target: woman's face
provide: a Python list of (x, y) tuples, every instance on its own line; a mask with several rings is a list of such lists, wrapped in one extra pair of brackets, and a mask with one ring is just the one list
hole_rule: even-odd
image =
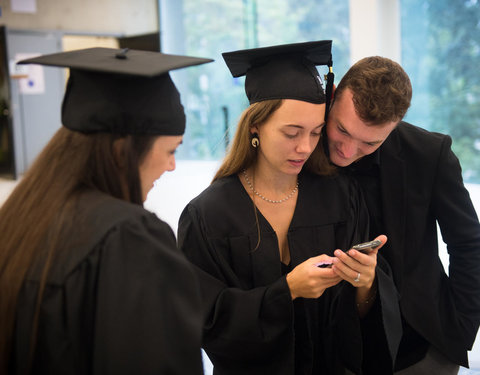
[(154, 142), (151, 148), (145, 156), (139, 167), (139, 172), (142, 190), (142, 195), (143, 201), (145, 201), (148, 193), (151, 189), (155, 181), (166, 171), (173, 171), (175, 168), (175, 151), (182, 142), (183, 136), (158, 136)]
[(263, 167), (271, 168), (275, 172), (279, 172), (289, 174), (298, 174), (309, 157), (319, 142), (322, 127), (324, 126), (325, 104), (315, 104), (297, 100), (285, 99), (282, 104), (262, 126), (251, 128), (251, 132), (257, 132), (259, 135), (260, 143), (257, 162)]

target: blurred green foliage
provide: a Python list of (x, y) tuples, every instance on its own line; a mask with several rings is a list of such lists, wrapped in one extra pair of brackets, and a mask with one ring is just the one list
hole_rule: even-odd
[(412, 105), (405, 120), (433, 131), (449, 134), (453, 140), (453, 148), (462, 165), (464, 178), (467, 182), (480, 183), (480, 5), (479, 0), (459, 0), (455, 1), (439, 0), (401, 0), (402, 46), (402, 64), (411, 78), (413, 87), (413, 98)]

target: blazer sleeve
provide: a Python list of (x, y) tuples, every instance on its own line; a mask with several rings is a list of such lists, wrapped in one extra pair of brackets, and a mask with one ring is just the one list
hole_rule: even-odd
[(445, 136), (441, 148), (433, 194), (432, 205), (445, 243), (450, 257), (449, 268), (448, 286), (453, 300), (452, 308), (456, 310), (456, 316), (459, 332), (464, 338), (466, 347), (471, 348), (475, 339), (480, 320), (480, 227), (477, 216), (468, 192), (463, 183), (460, 164), (457, 158), (451, 149), (451, 137)]
[(234, 272), (222, 256), (217, 254), (215, 248), (206, 236), (203, 222), (195, 206), (190, 203), (182, 213), (179, 222), (178, 241), (179, 247), (191, 262), (195, 264), (201, 285), (204, 322), (204, 337), (203, 346), (213, 363), (229, 363), (233, 366), (241, 366), (243, 361), (258, 362), (260, 368), (265, 361), (272, 363), (275, 357), (285, 355), (288, 351), (288, 345), (278, 344), (289, 342), (293, 329), (293, 306), (286, 278), (282, 277), (270, 285), (245, 290), (235, 279)]
[(170, 227), (153, 216), (148, 215), (138, 219), (132, 219), (116, 227), (108, 234), (103, 242), (101, 252), (100, 269), (97, 279), (98, 289), (93, 346), (93, 374), (112, 374), (203, 374), (201, 354), (201, 319), (198, 313), (200, 306), (200, 295), (196, 281), (196, 276), (190, 264), (177, 249), (174, 235)]

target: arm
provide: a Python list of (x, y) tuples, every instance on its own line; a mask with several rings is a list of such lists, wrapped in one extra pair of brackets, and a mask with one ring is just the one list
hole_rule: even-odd
[(376, 268), (377, 264), (377, 255), (382, 246), (386, 243), (387, 239), (385, 235), (380, 235), (376, 239), (381, 241), (381, 245), (366, 254), (352, 248), (346, 253), (340, 250), (335, 251), (336, 258), (334, 260), (334, 271), (338, 273), (342, 278), (356, 288), (356, 304), (359, 314), (362, 318), (367, 314), (376, 298), (377, 290)]
[[(203, 221), (194, 206), (189, 204), (180, 216), (178, 238), (179, 247), (196, 267), (202, 293), (202, 311), (204, 318), (204, 347), (214, 364), (225, 362), (240, 364), (244, 361), (271, 361), (272, 356), (285, 354), (274, 352), (278, 349), (277, 342), (289, 343), (293, 327), (293, 307), (289, 289), (284, 276), (269, 285), (248, 289), (237, 276), (222, 250), (215, 247), (207, 237)], [(251, 251), (247, 241), (245, 251)]]
[(142, 220), (132, 220), (117, 227), (106, 237), (101, 254), (100, 269), (97, 280), (98, 290), (93, 349), (94, 353), (93, 366), (95, 373), (129, 374), (133, 373), (152, 374), (168, 373), (173, 374), (203, 374), (200, 349), (201, 339), (201, 321), (198, 312), (200, 306), (199, 293), (196, 284), (196, 277), (190, 265), (176, 249), (175, 238), (170, 228), (152, 216), (143, 217)]
[(450, 256), (449, 275), (449, 284), (453, 304), (457, 311), (457, 317), (460, 331), (464, 337), (466, 346), (470, 348), (473, 344), (480, 321), (480, 225), (469, 195), (463, 184), (460, 165), (458, 160), (451, 150), (451, 137), (445, 137), (440, 151), (436, 180), (434, 186), (432, 206), (439, 225)]

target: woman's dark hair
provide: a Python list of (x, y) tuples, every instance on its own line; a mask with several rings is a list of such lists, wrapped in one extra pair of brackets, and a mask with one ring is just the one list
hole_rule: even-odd
[[(41, 258), (43, 269), (33, 327), (37, 326), (38, 310), (52, 260), (63, 248), (59, 245), (65, 237), (69, 235), (74, 227), (75, 202), (81, 192), (87, 189), (95, 189), (111, 196), (137, 204), (142, 204), (141, 182), (139, 175), (139, 165), (155, 140), (156, 136), (139, 136), (105, 133), (85, 134), (72, 131), (62, 127), (56, 133), (0, 209), (0, 231), (2, 238), (0, 242), (0, 373), (7, 372), (9, 357), (11, 353), (17, 300), (21, 288), (30, 268)], [(32, 336), (32, 346), (36, 342), (35, 327)]]

